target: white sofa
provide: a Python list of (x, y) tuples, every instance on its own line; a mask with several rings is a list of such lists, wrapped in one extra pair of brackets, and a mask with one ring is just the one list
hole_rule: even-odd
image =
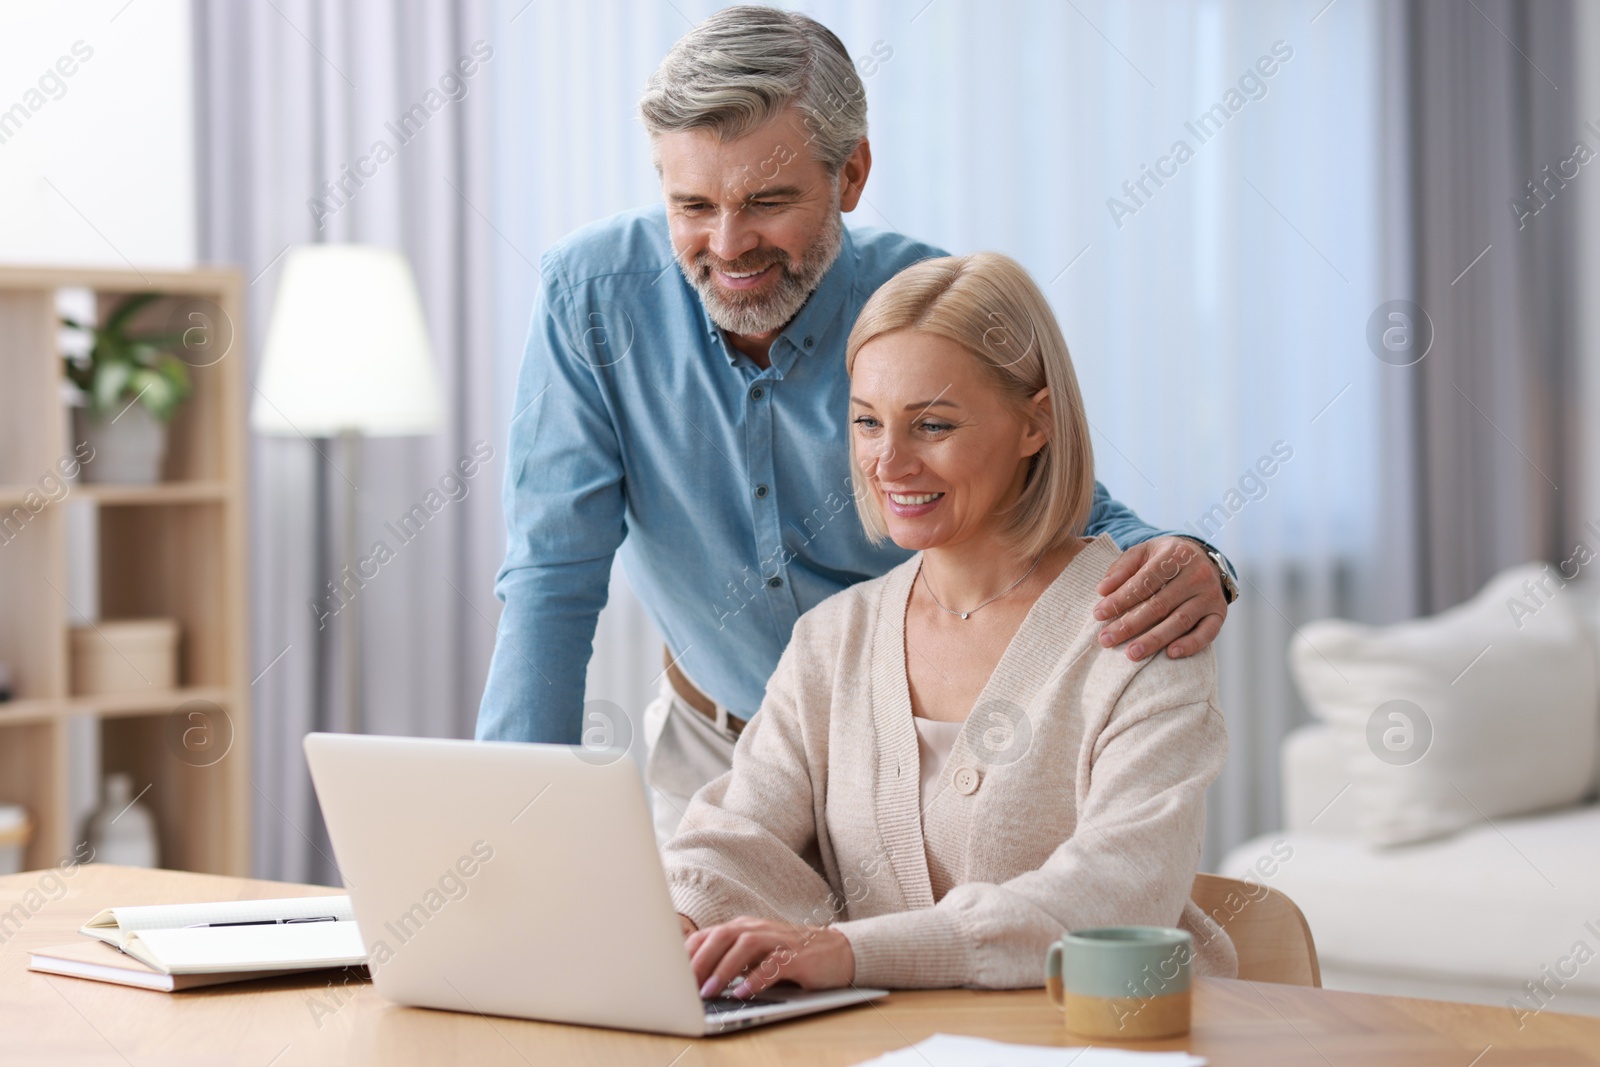
[[(1369, 846), (1358, 835), (1341, 751), (1330, 727), (1315, 723), (1292, 732), (1282, 750), (1286, 830), (1250, 840), (1227, 855), (1220, 873), (1258, 880), (1288, 894), (1305, 914), (1315, 941), (1326, 988), (1504, 1005), (1513, 1000), (1525, 1011), (1547, 1010), (1600, 1015), (1600, 804), (1589, 803), (1538, 815), (1497, 819), (1438, 840), (1387, 848)], [(1595, 956), (1581, 964), (1572, 953), (1581, 941)], [(1530, 982), (1545, 987), (1536, 1000), (1524, 984)]]
[[(1600, 808), (1593, 787), (1569, 786), (1583, 731), (1537, 723), (1544, 709), (1561, 703), (1553, 696), (1541, 702), (1541, 685), (1558, 671), (1524, 647), (1531, 668), (1518, 679), (1517, 645), (1532, 629), (1519, 625), (1516, 636), (1493, 636), (1499, 661), (1488, 671), (1417, 687), (1414, 696), (1430, 691), (1437, 707), (1435, 749), (1416, 765), (1434, 778), (1436, 792), (1472, 805), (1456, 829), (1405, 843), (1382, 842), (1398, 823), (1373, 808), (1392, 795), (1406, 818), (1432, 818), (1443, 810), (1399, 793), (1427, 780), (1405, 769), (1376, 765), (1354, 714), (1407, 682), (1396, 645), (1416, 650), (1466, 629), (1457, 662), (1465, 663), (1487, 643), (1480, 627), (1497, 624), (1495, 598), (1507, 595), (1491, 583), (1475, 607), (1421, 621), (1411, 632), (1330, 624), (1290, 651), (1297, 682), (1318, 720), (1291, 733), (1281, 749), (1285, 830), (1251, 839), (1228, 854), (1219, 873), (1261, 881), (1288, 894), (1305, 914), (1318, 950), (1325, 987), (1501, 1005), (1525, 1022), (1543, 1011), (1600, 1015)], [(1491, 788), (1470, 778), (1476, 768), (1489, 778), (1513, 771), (1535, 790), (1560, 777), (1572, 800), (1521, 814), (1497, 814), (1486, 799)], [(1596, 636), (1593, 592), (1574, 583), (1558, 599), (1592, 641)], [(1530, 742), (1497, 729), (1501, 722), (1527, 722)], [(1459, 716), (1442, 702), (1452, 697), (1479, 707)], [(1561, 624), (1553, 608), (1539, 622), (1551, 633)], [(1349, 685), (1326, 685), (1329, 668)], [(1463, 744), (1474, 739), (1481, 748), (1464, 758)], [(1358, 637), (1340, 647), (1341, 634), (1358, 629)], [(1319, 640), (1318, 663), (1305, 654)], [(1569, 647), (1558, 665), (1579, 658)], [(1345, 715), (1337, 704), (1350, 695)]]

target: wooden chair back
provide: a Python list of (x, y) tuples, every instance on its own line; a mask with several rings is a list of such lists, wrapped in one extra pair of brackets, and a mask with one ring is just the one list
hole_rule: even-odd
[(1261, 884), (1199, 872), (1193, 884), (1190, 898), (1228, 933), (1238, 953), (1240, 979), (1316, 987), (1321, 987), (1320, 969), (1312, 934), (1302, 912), (1286, 894)]

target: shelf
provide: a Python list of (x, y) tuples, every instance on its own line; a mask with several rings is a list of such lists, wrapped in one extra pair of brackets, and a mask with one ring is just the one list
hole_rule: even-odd
[(146, 485), (86, 484), (75, 490), (85, 498), (106, 505), (131, 505), (217, 501), (227, 499), (232, 491), (228, 483), (218, 480), (194, 480), (169, 482)]
[[(150, 787), (143, 802), (158, 821), (164, 866), (219, 873), (246, 874), (250, 866), (250, 697), (247, 623), (245, 397), (243, 280), (236, 270), (154, 271), (0, 267), (0, 659), (10, 664), (16, 698), (0, 705), (0, 801), (28, 808), (36, 827), (23, 861), (27, 869), (47, 868), (73, 851), (74, 810), (108, 772), (130, 773)], [(153, 484), (106, 484), (59, 477), (77, 452), (73, 411), (62, 399), (57, 302), (60, 289), (88, 288), (95, 317), (103, 323), (134, 293), (167, 294), (139, 309), (129, 325), (137, 333), (166, 333), (201, 314), (215, 356), (188, 365), (192, 392), (168, 425), (160, 481)], [(180, 626), (176, 687), (103, 695), (70, 694), (73, 607), (69, 592), (100, 620), (171, 618)], [(188, 741), (195, 726), (179, 718), (194, 709), (227, 734), (229, 745), (207, 760)]]
[(0, 290), (41, 291), (80, 287), (126, 293), (153, 291), (183, 295), (213, 296), (220, 292), (226, 292), (239, 285), (237, 272), (229, 267), (199, 268), (179, 271), (146, 269), (142, 271), (123, 270), (118, 268), (57, 266), (36, 267), (0, 266)]
[(102, 716), (140, 715), (170, 711), (187, 702), (201, 700), (221, 706), (232, 702), (232, 693), (228, 688), (217, 686), (198, 686), (173, 689), (71, 697), (59, 702), (63, 714), (97, 713)]
[[(227, 482), (219, 480), (191, 480), (144, 484), (69, 483), (69, 491), (62, 501), (75, 499), (92, 501), (104, 505), (151, 505), (216, 501), (228, 499), (231, 489)], [(42, 494), (37, 486), (21, 485), (0, 486), (0, 508), (20, 507), (27, 493)]]
[(0, 703), (0, 726), (46, 721), (56, 716), (62, 701), (47, 699), (36, 699), (15, 699)]
[(144, 715), (165, 713), (191, 701), (204, 701), (225, 708), (234, 702), (234, 694), (228, 688), (219, 686), (194, 686), (170, 689), (60, 698), (41, 698), (19, 699), (0, 703), (0, 726), (46, 721), (66, 715), (97, 714), (103, 717)]

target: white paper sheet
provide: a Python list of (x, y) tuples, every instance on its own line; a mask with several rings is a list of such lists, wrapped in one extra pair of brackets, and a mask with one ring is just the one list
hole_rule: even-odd
[(862, 1067), (1205, 1067), (1207, 1059), (1185, 1052), (1151, 1052), (1099, 1047), (1048, 1047), (1013, 1044), (962, 1035), (935, 1034), (917, 1045), (897, 1050), (858, 1065)]

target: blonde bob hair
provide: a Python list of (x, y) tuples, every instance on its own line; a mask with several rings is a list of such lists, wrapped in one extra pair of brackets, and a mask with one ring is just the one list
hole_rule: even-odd
[[(1039, 288), (1020, 264), (999, 252), (923, 260), (900, 271), (874, 293), (861, 310), (847, 341), (846, 368), (851, 374), (861, 348), (876, 338), (895, 331), (909, 330), (939, 336), (959, 344), (976, 359), (994, 385), (1022, 418), (1033, 418), (1030, 400), (1040, 389), (1049, 388), (1050, 416), (1046, 445), (1031, 458), (1026, 481), (1018, 499), (1005, 510), (1004, 541), (1022, 556), (1032, 557), (1080, 535), (1091, 511), (1095, 484), (1089, 427), (1070, 353), (1051, 308)], [(857, 457), (854, 433), (851, 437), (851, 477), (859, 517), (869, 538), (877, 545), (889, 536), (881, 506)]]

